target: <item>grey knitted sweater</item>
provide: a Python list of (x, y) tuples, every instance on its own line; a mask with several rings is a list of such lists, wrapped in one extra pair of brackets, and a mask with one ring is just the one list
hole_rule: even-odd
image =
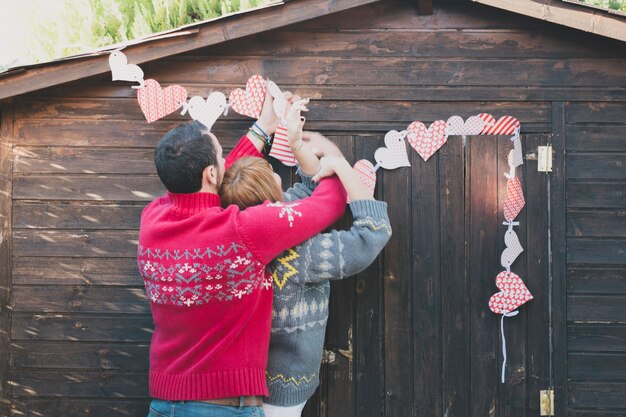
[[(309, 399), (319, 384), (319, 372), (322, 358), (330, 290), (329, 279), (338, 280), (360, 273), (373, 262), (390, 238), (391, 228), (387, 212), (387, 202), (373, 200), (360, 200), (349, 203), (354, 219), (349, 231), (332, 230), (328, 233), (321, 233), (293, 248), (284, 252), (270, 264), (268, 268), (273, 277), (274, 285), (273, 312), (267, 374), (270, 396), (265, 399), (267, 403), (280, 406), (291, 406), (299, 404)], [(285, 201), (293, 201), (310, 195), (314, 187), (310, 176), (299, 173), (303, 181), (284, 193)]]

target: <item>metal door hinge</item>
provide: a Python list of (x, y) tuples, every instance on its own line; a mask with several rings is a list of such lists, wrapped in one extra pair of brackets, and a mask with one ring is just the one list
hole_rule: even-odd
[(540, 390), (540, 416), (554, 416), (554, 389), (548, 390)]
[(538, 146), (538, 172), (552, 172), (552, 155), (553, 157), (552, 149), (552, 145), (546, 146)]

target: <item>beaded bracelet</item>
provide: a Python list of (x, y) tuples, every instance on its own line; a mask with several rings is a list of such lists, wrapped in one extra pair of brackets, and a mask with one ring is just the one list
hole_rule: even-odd
[(272, 139), (271, 138), (257, 123), (258, 122), (254, 122), (252, 127), (256, 127), (258, 129), (265, 139), (265, 140), (268, 144), (271, 143)]
[(248, 129), (248, 131), (251, 135), (259, 140), (261, 140), (264, 145), (263, 148), (264, 151), (268, 152), (272, 145), (272, 141), (270, 139), (269, 141), (264, 138), (255, 130), (252, 127)]

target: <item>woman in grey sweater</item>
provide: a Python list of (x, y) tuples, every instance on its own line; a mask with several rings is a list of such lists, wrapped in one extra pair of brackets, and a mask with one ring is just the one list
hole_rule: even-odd
[[(353, 218), (351, 230), (321, 233), (301, 244), (284, 252), (269, 265), (268, 272), (272, 275), (274, 287), (273, 314), (267, 371), (267, 378), (270, 394), (263, 405), (267, 417), (283, 417), (300, 416), (304, 406), (319, 384), (319, 375), (327, 320), (330, 288), (329, 281), (342, 279), (360, 273), (373, 262), (390, 238), (391, 232), (386, 202), (374, 200), (335, 146), (326, 146), (328, 155), (319, 160), (307, 142), (302, 141), (302, 128), (304, 121), (299, 111), (306, 111), (306, 99), (294, 103), (287, 118), (289, 143), (300, 165), (299, 171), (302, 181), (282, 194), (284, 202), (294, 202), (311, 194), (318, 180), (329, 175), (338, 175), (347, 191)], [(275, 200), (275, 193), (267, 190), (281, 186), (267, 162), (257, 158), (244, 158), (237, 162), (226, 172), (220, 192), (222, 205), (237, 204), (242, 208), (268, 200)], [(316, 143), (328, 145), (327, 140), (319, 135)]]

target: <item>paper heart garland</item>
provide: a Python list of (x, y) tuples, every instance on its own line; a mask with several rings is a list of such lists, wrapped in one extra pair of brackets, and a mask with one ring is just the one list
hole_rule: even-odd
[(266, 83), (261, 75), (254, 75), (248, 79), (245, 91), (239, 88), (234, 90), (230, 93), (229, 100), (230, 107), (237, 113), (257, 119), (260, 115), (262, 108), (266, 92)]
[(134, 86), (131, 88), (139, 88), (145, 86), (143, 70), (139, 66), (132, 64), (128, 64), (126, 55), (119, 51), (114, 51), (109, 57), (109, 65), (111, 69), (113, 81), (121, 80), (125, 81), (138, 82), (140, 86)]
[(446, 130), (447, 126), (446, 122), (442, 120), (438, 120), (433, 122), (428, 129), (419, 121), (412, 122), (407, 128), (407, 139), (411, 145), (426, 162), (438, 149), (439, 149), (444, 145), (447, 140)]
[(534, 298), (518, 275), (512, 272), (502, 271), (496, 278), (496, 285), (500, 291), (492, 296), (489, 301), (489, 306), (492, 311), (497, 314), (502, 314), (512, 312), (525, 303)]
[(375, 152), (374, 157), (378, 165), (386, 169), (394, 169), (405, 166), (410, 166), (404, 139), (406, 132), (399, 132), (395, 130), (392, 130), (386, 133), (384, 141), (386, 147), (378, 148)]
[[(376, 182), (376, 171), (374, 165), (368, 160), (363, 159), (356, 162), (353, 166), (353, 170), (359, 178), (369, 192), (372, 197), (374, 194)], [(347, 202), (350, 202), (349, 197)]]
[(485, 121), (477, 116), (471, 116), (464, 122), (460, 116), (452, 116), (447, 120), (446, 135), (459, 135), (461, 136), (476, 135), (480, 134), (485, 126)]
[(517, 258), (524, 250), (521, 245), (517, 234), (513, 231), (511, 226), (505, 233), (505, 242), (506, 248), (503, 252), (501, 256), (501, 265), (509, 270), (511, 266)]
[(497, 122), (495, 117), (490, 114), (486, 113), (482, 113), (477, 116), (485, 122), (485, 126), (479, 134), (486, 135), (513, 135), (521, 126), (519, 121), (515, 118), (511, 116), (505, 116), (501, 117)]
[(191, 118), (200, 122), (206, 126), (209, 131), (217, 119), (224, 111), (227, 107), (226, 98), (224, 94), (220, 92), (212, 92), (205, 101), (201, 96), (195, 96), (190, 99), (188, 103), (183, 104), (183, 114), (188, 111)]
[(276, 130), (274, 135), (274, 139), (272, 145), (269, 155), (281, 161), (285, 165), (290, 166), (294, 166), (297, 162), (295, 157), (288, 142), (287, 129), (284, 125), (279, 125)]
[(162, 89), (159, 83), (151, 79), (145, 80), (145, 87), (139, 89), (137, 97), (142, 111), (149, 123), (159, 119), (175, 111), (183, 105), (187, 98), (187, 91), (179, 85), (175, 85)]
[(288, 102), (285, 98), (284, 94), (278, 86), (272, 81), (267, 81), (267, 88), (269, 92), (273, 98), (273, 107), (276, 114), (282, 121), (284, 121), (286, 114)]
[(513, 177), (507, 180), (507, 197), (504, 203), (504, 216), (507, 221), (511, 221), (516, 218), (519, 213), (525, 205), (525, 201), (521, 184), (517, 177)]

